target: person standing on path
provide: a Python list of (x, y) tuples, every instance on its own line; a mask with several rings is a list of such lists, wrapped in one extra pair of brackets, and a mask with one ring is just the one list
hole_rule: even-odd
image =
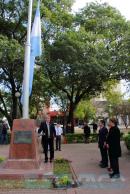
[(85, 141), (83, 142), (88, 143), (90, 142), (88, 141), (90, 136), (90, 131), (91, 133), (90, 128), (91, 127), (89, 127), (87, 122), (84, 122), (84, 128), (83, 126), (84, 132), (84, 137)]
[(101, 156), (101, 160), (100, 164), (99, 164), (101, 168), (105, 168), (108, 167), (108, 154), (106, 146), (106, 141), (108, 133), (108, 131), (106, 127), (105, 126), (105, 122), (104, 120), (100, 120), (99, 123), (99, 133), (98, 146), (100, 150)]
[(58, 123), (55, 127), (56, 135), (56, 152), (57, 150), (61, 151), (61, 136), (63, 132), (63, 131), (59, 124)]
[(111, 118), (109, 121), (109, 129), (110, 127), (109, 132), (107, 138), (107, 142), (106, 146), (108, 150), (110, 162), (113, 173), (110, 174), (110, 178), (118, 178), (120, 177), (119, 162), (119, 157), (121, 157), (121, 153), (120, 136), (120, 131), (117, 125), (117, 120), (115, 118)]
[(1, 133), (2, 139), (2, 144), (6, 144), (7, 142), (7, 133), (8, 127), (5, 121), (4, 121), (2, 125), (2, 135)]
[(55, 128), (54, 123), (53, 125), (50, 121), (50, 115), (47, 115), (45, 119), (45, 122), (42, 122), (38, 131), (38, 133), (41, 133), (42, 131), (42, 145), (44, 150), (45, 158), (45, 163), (49, 162), (48, 161), (48, 148), (49, 146), (50, 156), (50, 162), (52, 162), (54, 158), (54, 139), (56, 136)]

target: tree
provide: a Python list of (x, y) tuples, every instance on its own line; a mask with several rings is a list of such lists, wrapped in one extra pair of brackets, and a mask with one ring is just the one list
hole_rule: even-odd
[(33, 85), (32, 94), (30, 98), (30, 117), (32, 118), (36, 118), (39, 110), (42, 110), (44, 105), (45, 105), (48, 99), (50, 100), (54, 95), (53, 91), (53, 87), (50, 81), (51, 80), (46, 79), (44, 75), (44, 69), (41, 67), (40, 69), (36, 69), (35, 71)]
[(77, 108), (75, 112), (75, 116), (80, 119), (88, 121), (91, 119), (95, 119), (96, 115), (96, 109), (91, 102), (92, 101), (81, 101), (77, 107)]
[(103, 93), (103, 97), (105, 97), (107, 101), (106, 112), (110, 113), (109, 114), (109, 116), (116, 116), (116, 118), (119, 114), (119, 105), (121, 105), (122, 104), (124, 100), (124, 96), (121, 91), (122, 90), (118, 90), (119, 86), (120, 83), (118, 81), (112, 80), (110, 81), (109, 81), (105, 84), (104, 88), (105, 86), (105, 92)]
[(120, 67), (118, 67), (117, 59), (120, 54), (119, 49), (121, 45), (124, 38), (124, 34), (127, 29), (128, 31), (128, 24), (118, 11), (111, 7), (106, 4), (90, 3), (92, 4), (87, 5), (75, 19), (75, 21), (70, 29), (63, 31), (56, 36), (46, 49), (46, 56), (45, 71), (46, 75), (51, 81), (54, 86), (60, 91), (66, 94), (69, 101), (69, 115), (68, 122), (70, 122), (73, 129), (74, 125), (73, 119), (76, 108), (80, 101), (85, 98), (89, 98), (95, 96), (101, 92), (104, 88), (104, 83), (110, 79), (121, 79), (121, 76)]
[(53, 99), (55, 104), (59, 107), (59, 111), (63, 113), (63, 121), (62, 119), (63, 123), (63, 129), (66, 125), (67, 127), (67, 120), (69, 108), (69, 101), (65, 93), (63, 93), (59, 91), (53, 91), (56, 92), (56, 93), (55, 95), (54, 93)]
[(22, 72), (23, 64), (23, 47), (14, 39), (10, 39), (2, 35), (0, 35), (0, 86), (1, 84), (0, 93), (0, 112), (7, 118), (10, 125), (11, 126), (12, 126), (12, 122), (15, 117), (16, 119), (17, 108), (16, 103), (17, 105), (17, 98), (15, 95), (16, 92), (21, 90), (21, 86), (22, 74), (19, 73)]
[[(0, 31), (0, 111), (2, 115), (6, 117), (11, 127), (12, 127), (13, 119), (17, 118), (16, 117), (17, 111), (17, 99), (15, 95), (17, 91), (21, 92), (23, 73), (24, 46), (26, 39), (27, 14), (28, 0), (21, 1), (13, 0), (5, 1), (7, 0), (0, 0), (0, 25), (1, 26)], [(41, 2), (41, 16), (43, 25), (42, 26), (42, 32), (43, 32), (42, 36), (46, 46), (50, 40), (55, 37), (58, 31), (62, 29), (66, 26), (69, 27), (68, 20), (70, 15), (69, 11), (72, 4), (72, 0), (62, 0), (58, 1), (50, 0), (45, 0), (43, 5)], [(44, 96), (45, 92), (42, 93), (43, 89), (40, 87), (45, 86), (44, 80), (43, 80), (41, 75), (38, 77), (36, 74), (36, 79), (39, 79), (34, 82), (34, 86), (33, 93), (31, 99), (32, 99), (31, 104), (31, 113), (32, 111), (35, 115), (37, 111), (33, 105), (35, 104), (38, 108), (42, 98), (44, 102)], [(33, 16), (34, 16), (36, 5), (37, 7), (37, 1), (35, 0), (33, 2)], [(40, 65), (44, 64), (40, 60)], [(39, 91), (36, 89), (39, 88)], [(38, 85), (38, 81), (40, 82)], [(20, 108), (21, 111), (21, 105)]]
[[(26, 8), (28, 4), (28, 1), (18, 1), (8, 0), (10, 1), (2, 0), (4, 1), (0, 1), (0, 27), (1, 25), (0, 32), (0, 111), (2, 115), (6, 117), (9, 123), (10, 127), (12, 127), (13, 119), (17, 118), (17, 98), (15, 95), (16, 92), (20, 92), (21, 90), (23, 76), (23, 71), (24, 49), (24, 45), (26, 34), (27, 15)], [(20, 109), (21, 111), (21, 107), (20, 105)]]
[(119, 115), (121, 117), (124, 124), (127, 130), (128, 124), (128, 116), (130, 119), (130, 104), (129, 100), (125, 100), (124, 95), (120, 90), (118, 90), (119, 83), (116, 81), (113, 80), (108, 82), (107, 83), (105, 86), (107, 88), (103, 95), (105, 96), (103, 97), (105, 97), (107, 101), (107, 105), (106, 110), (109, 114), (109, 116), (118, 118)]
[[(40, 72), (39, 76), (35, 75), (37, 80), (34, 83), (34, 88), (32, 96), (32, 104), (35, 105), (37, 99), (40, 104), (41, 98), (44, 102), (44, 92), (41, 86), (44, 86), (44, 80), (47, 80), (47, 85), (46, 90), (50, 96), (50, 83), (56, 96), (61, 92), (68, 98), (69, 104), (69, 122), (71, 121), (73, 128), (73, 120), (74, 112), (79, 102), (84, 98), (96, 95), (102, 91), (104, 82), (109, 79), (114, 78), (119, 79), (124, 76), (124, 71), (122, 72), (123, 68), (127, 69), (128, 65), (128, 57), (127, 59), (127, 63), (125, 63), (125, 58), (128, 45), (127, 46), (129, 36), (127, 36), (129, 29), (129, 25), (117, 10), (105, 4), (102, 5), (95, 3), (88, 5), (77, 15), (72, 15), (71, 9), (74, 0), (45, 0), (41, 5), (42, 33), (42, 39), (44, 43), (44, 53), (41, 60), (36, 62), (45, 70)], [(21, 91), (23, 70), (24, 48), (26, 37), (27, 11), (28, 1), (9, 0), (9, 1), (4, 0), (0, 2), (0, 21), (1, 27), (0, 31), (1, 37), (1, 45), (3, 49), (0, 50), (0, 81), (4, 79), (1, 83), (1, 97), (0, 99), (2, 111), (1, 113), (7, 117), (11, 126), (13, 120), (16, 116), (16, 102), (15, 91)], [(37, 92), (38, 83), (40, 80), (40, 90)], [(34, 105), (31, 110), (32, 110), (36, 113), (37, 109), (33, 110)], [(34, 1), (34, 7), (36, 7), (36, 1)], [(44, 79), (43, 79), (42, 74), (44, 72)], [(7, 89), (7, 85), (11, 87)], [(12, 52), (8, 49), (11, 48)]]
[(119, 11), (105, 3), (101, 5), (100, 3), (89, 3), (91, 4), (87, 4), (86, 8), (83, 9), (80, 14), (77, 14), (77, 19), (78, 17), (79, 22), (78, 24), (83, 26), (86, 30), (97, 35), (98, 39), (98, 41), (104, 42), (107, 48), (109, 55), (111, 55), (111, 61), (110, 72), (112, 77), (119, 80), (121, 77), (121, 79), (125, 79), (130, 76), (129, 75), (129, 53), (130, 49), (129, 45), (130, 41), (130, 22), (125, 19), (121, 14)]
[(130, 118), (130, 102), (126, 100), (125, 100), (117, 107), (118, 113), (121, 117), (123, 121), (126, 128), (127, 129), (129, 124), (127, 119)]

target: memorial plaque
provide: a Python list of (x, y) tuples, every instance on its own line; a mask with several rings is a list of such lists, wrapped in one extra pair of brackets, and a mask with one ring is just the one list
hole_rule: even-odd
[(14, 130), (14, 144), (31, 144), (32, 142), (32, 131), (20, 131)]

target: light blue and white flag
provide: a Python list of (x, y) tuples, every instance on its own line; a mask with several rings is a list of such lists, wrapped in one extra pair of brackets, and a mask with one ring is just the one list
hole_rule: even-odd
[(38, 4), (35, 16), (34, 21), (32, 28), (31, 37), (31, 47), (30, 62), (30, 74), (29, 85), (29, 89), (30, 95), (32, 91), (33, 79), (34, 73), (35, 59), (36, 57), (41, 56), (42, 52), (41, 43), (41, 27), (40, 12), (40, 3), (38, 0)]
[[(31, 96), (33, 81), (34, 73), (35, 59), (36, 57), (41, 56), (42, 52), (41, 43), (41, 27), (40, 10), (40, 0), (38, 0), (38, 5), (36, 11), (34, 20), (31, 33), (31, 38), (30, 40), (31, 44), (30, 57), (30, 70), (29, 74), (30, 72), (29, 81), (29, 92)], [(22, 89), (21, 103), (23, 104), (24, 86)]]

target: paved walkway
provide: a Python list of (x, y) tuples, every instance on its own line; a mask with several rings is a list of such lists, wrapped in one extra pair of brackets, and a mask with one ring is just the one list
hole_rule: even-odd
[[(109, 179), (108, 174), (106, 169), (101, 169), (98, 165), (100, 158), (99, 149), (98, 151), (97, 144), (71, 144), (69, 145), (63, 145), (62, 147), (62, 151), (60, 152), (56, 152), (56, 158), (59, 157), (63, 157), (72, 161), (72, 165), (77, 177), (78, 181), (83, 184), (79, 186), (80, 187), (75, 189), (61, 190), (57, 191), (57, 190), (44, 190), (39, 189), (33, 190), (24, 190), (0, 190), (0, 194), (54, 194), (123, 194), (129, 194), (130, 192), (130, 155), (123, 144), (122, 143), (123, 152), (123, 156), (120, 160), (121, 178), (118, 180), (113, 180)], [(2, 156), (6, 157), (8, 154), (8, 146), (1, 146), (0, 149), (0, 156)]]

